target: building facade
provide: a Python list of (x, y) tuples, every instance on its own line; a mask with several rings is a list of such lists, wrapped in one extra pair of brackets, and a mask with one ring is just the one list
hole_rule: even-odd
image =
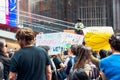
[[(18, 16), (19, 22), (18, 23), (26, 24), (27, 27), (27, 25), (29, 26), (34, 25), (34, 24), (29, 25), (28, 25), (30, 22), (35, 23), (35, 26), (36, 25), (45, 27), (39, 30), (44, 30), (44, 29), (48, 30), (52, 28), (53, 28), (51, 31), (53, 30), (53, 32), (56, 31), (60, 31), (63, 29), (72, 29), (77, 18), (80, 18), (86, 27), (91, 26), (112, 26), (114, 30), (120, 30), (120, 22), (119, 24), (120, 18), (120, 1), (118, 0), (19, 0), (17, 4), (18, 6), (18, 12), (19, 18)], [(46, 26), (42, 26), (43, 25), (48, 25)], [(53, 27), (48, 27), (51, 26)]]

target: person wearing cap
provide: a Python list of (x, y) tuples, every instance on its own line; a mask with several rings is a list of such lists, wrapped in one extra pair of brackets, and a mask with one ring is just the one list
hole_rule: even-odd
[(75, 33), (78, 34), (84, 35), (82, 28), (83, 29), (84, 28), (84, 24), (82, 23), (81, 19), (77, 19), (77, 21), (75, 25)]

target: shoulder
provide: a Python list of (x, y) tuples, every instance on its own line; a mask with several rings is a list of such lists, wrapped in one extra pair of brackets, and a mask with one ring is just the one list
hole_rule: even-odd
[(111, 55), (105, 58), (101, 59), (100, 64), (99, 63), (100, 68), (102, 71), (108, 67), (110, 66), (107, 64), (110, 64), (113, 58), (113, 55)]
[(54, 61), (60, 63), (62, 62), (60, 58), (56, 56), (53, 60)]
[(85, 64), (84, 70), (86, 71), (90, 71), (91, 69), (91, 65), (89, 64)]
[(46, 50), (40, 47), (35, 47), (33, 48), (37, 50), (35, 51), (38, 51), (42, 53), (46, 53), (47, 55), (47, 52), (45, 51)]
[(113, 58), (115, 57), (112, 55), (111, 55), (105, 58), (101, 59), (100, 64), (105, 63), (105, 64)]
[(14, 57), (20, 56), (23, 52), (23, 50), (21, 49), (17, 51), (16, 51), (13, 56)]

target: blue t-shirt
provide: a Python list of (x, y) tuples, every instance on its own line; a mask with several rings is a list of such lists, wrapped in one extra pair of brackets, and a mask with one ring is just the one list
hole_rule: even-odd
[(76, 62), (77, 58), (78, 57), (71, 56), (69, 61), (68, 62), (66, 70), (66, 74), (69, 75), (70, 71), (71, 72), (75, 62)]
[(106, 80), (120, 80), (120, 54), (113, 54), (105, 58), (100, 61), (100, 69), (103, 73), (104, 71), (105, 77), (106, 75)]
[(45, 69), (46, 65), (50, 65), (50, 61), (49, 56), (48, 58), (46, 51), (41, 48), (36, 47), (32, 46), (31, 47), (27, 47), (23, 48), (16, 52), (15, 53), (11, 60), (10, 71), (13, 72), (17, 73), (17, 80), (46, 80)]

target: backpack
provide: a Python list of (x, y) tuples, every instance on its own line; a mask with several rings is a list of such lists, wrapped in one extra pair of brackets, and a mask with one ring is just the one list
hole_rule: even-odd
[(0, 62), (0, 80), (4, 79), (4, 71), (3, 73), (4, 68), (3, 64), (4, 63)]
[(92, 80), (95, 79), (97, 79), (99, 76), (99, 70), (92, 62), (91, 64), (90, 62), (91, 70), (89, 75)]

